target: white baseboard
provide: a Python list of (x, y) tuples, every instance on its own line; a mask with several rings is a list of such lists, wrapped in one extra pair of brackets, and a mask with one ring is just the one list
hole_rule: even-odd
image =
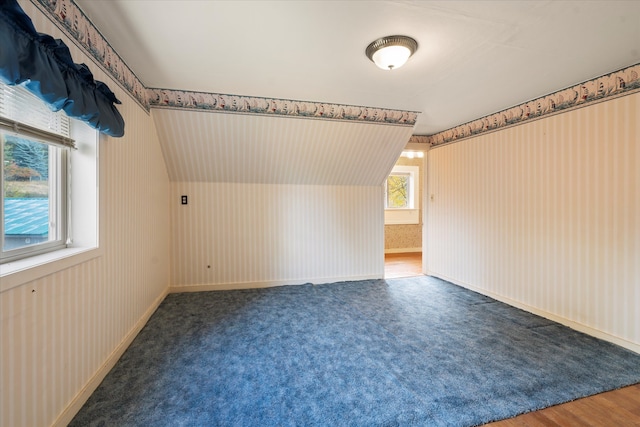
[(512, 306), (553, 321), (583, 333), (615, 344), (640, 354), (640, 344), (629, 341), (625, 339), (599, 330), (549, 312), (503, 296), (477, 287), (473, 285), (463, 282), (429, 271), (427, 271), (426, 275), (436, 277), (489, 297)]
[(62, 427), (67, 426), (114, 366), (138, 334), (146, 324), (168, 293), (168, 288), (155, 300), (144, 314), (109, 356), (100, 368), (96, 371), (94, 375), (76, 395), (57, 418), (52, 425), (54, 427)]
[(416, 247), (414, 248), (397, 248), (385, 249), (385, 254), (404, 253), (415, 253), (422, 252), (422, 248), (420, 247)]
[(342, 277), (319, 278), (304, 280), (270, 281), (250, 282), (222, 283), (207, 284), (185, 285), (173, 286), (169, 288), (169, 293), (196, 292), (230, 290), (266, 288), (271, 287), (308, 284), (309, 283), (316, 285), (339, 282), (383, 279), (383, 274), (379, 275), (356, 276)]

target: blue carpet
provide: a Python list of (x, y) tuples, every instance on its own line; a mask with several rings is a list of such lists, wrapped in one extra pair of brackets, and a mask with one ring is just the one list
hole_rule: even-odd
[(405, 279), (351, 282), (326, 285), (306, 285), (250, 290), (173, 294), (169, 295), (70, 425), (78, 426), (474, 426), (640, 382), (640, 355), (591, 337), (446, 282), (428, 276)]

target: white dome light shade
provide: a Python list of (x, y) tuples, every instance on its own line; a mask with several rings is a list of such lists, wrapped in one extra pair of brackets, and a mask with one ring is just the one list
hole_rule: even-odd
[(401, 46), (389, 46), (380, 49), (373, 54), (372, 57), (373, 62), (381, 69), (388, 70), (396, 69), (404, 65), (411, 55), (411, 51), (407, 47)]
[(406, 36), (395, 35), (381, 38), (376, 40), (369, 45), (366, 50), (366, 56), (380, 68), (386, 70), (391, 70), (401, 67), (417, 49), (418, 45), (414, 39)]

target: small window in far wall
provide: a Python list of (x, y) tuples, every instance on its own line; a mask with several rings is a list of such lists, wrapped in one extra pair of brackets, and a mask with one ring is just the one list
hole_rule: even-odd
[(412, 181), (410, 173), (393, 173), (387, 178), (386, 187), (386, 199), (385, 197), (386, 204), (385, 209), (409, 209), (413, 208), (412, 200), (411, 199)]
[(419, 224), (419, 218), (418, 196), (419, 188), (419, 168), (416, 166), (395, 166), (385, 182), (384, 188), (385, 192), (385, 224), (389, 225), (398, 224)]

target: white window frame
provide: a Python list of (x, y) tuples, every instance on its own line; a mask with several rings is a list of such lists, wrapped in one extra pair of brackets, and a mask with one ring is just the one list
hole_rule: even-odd
[[(0, 264), (60, 249), (65, 248), (69, 240), (68, 231), (68, 177), (70, 157), (68, 152), (76, 147), (70, 136), (70, 120), (62, 111), (52, 112), (45, 103), (23, 87), (0, 84), (0, 155), (2, 170), (0, 177), (0, 238)], [(47, 198), (49, 208), (47, 242), (32, 244), (25, 239), (25, 244), (14, 248), (5, 247), (6, 240), (5, 229), (5, 165), (5, 139), (15, 137), (46, 146), (48, 150), (48, 193)]]
[[(38, 278), (60, 271), (101, 256), (104, 252), (99, 246), (99, 142), (100, 136), (98, 132), (79, 120), (69, 119), (68, 136), (66, 142), (75, 140), (76, 150), (68, 150), (67, 156), (64, 189), (66, 190), (67, 210), (61, 218), (68, 228), (64, 231), (65, 245), (51, 250), (45, 253), (31, 253), (22, 258), (0, 263), (0, 292), (28, 283)], [(6, 122), (6, 115), (0, 115), (0, 122)]]
[(420, 184), (419, 175), (419, 166), (396, 165), (388, 176), (397, 175), (409, 175), (409, 190), (408, 201), (409, 207), (405, 208), (394, 208), (387, 207), (387, 186), (388, 180), (385, 178), (384, 189), (385, 219), (385, 225), (414, 224), (419, 224), (419, 207), (417, 206), (419, 199), (419, 188)]
[(54, 238), (43, 243), (29, 244), (13, 249), (5, 249), (4, 244), (5, 233), (4, 188), (4, 172), (0, 176), (0, 183), (2, 187), (2, 194), (0, 206), (0, 235), (2, 239), (0, 243), (0, 264), (60, 249), (65, 248), (68, 242), (68, 207), (67, 186), (69, 155), (69, 148), (63, 148), (56, 146), (55, 142), (46, 138), (34, 138), (20, 131), (9, 132), (0, 130), (0, 158), (4, 163), (4, 135), (12, 134), (33, 142), (39, 143), (48, 146), (49, 154), (49, 189), (48, 193), (49, 207), (49, 230), (48, 235)]

